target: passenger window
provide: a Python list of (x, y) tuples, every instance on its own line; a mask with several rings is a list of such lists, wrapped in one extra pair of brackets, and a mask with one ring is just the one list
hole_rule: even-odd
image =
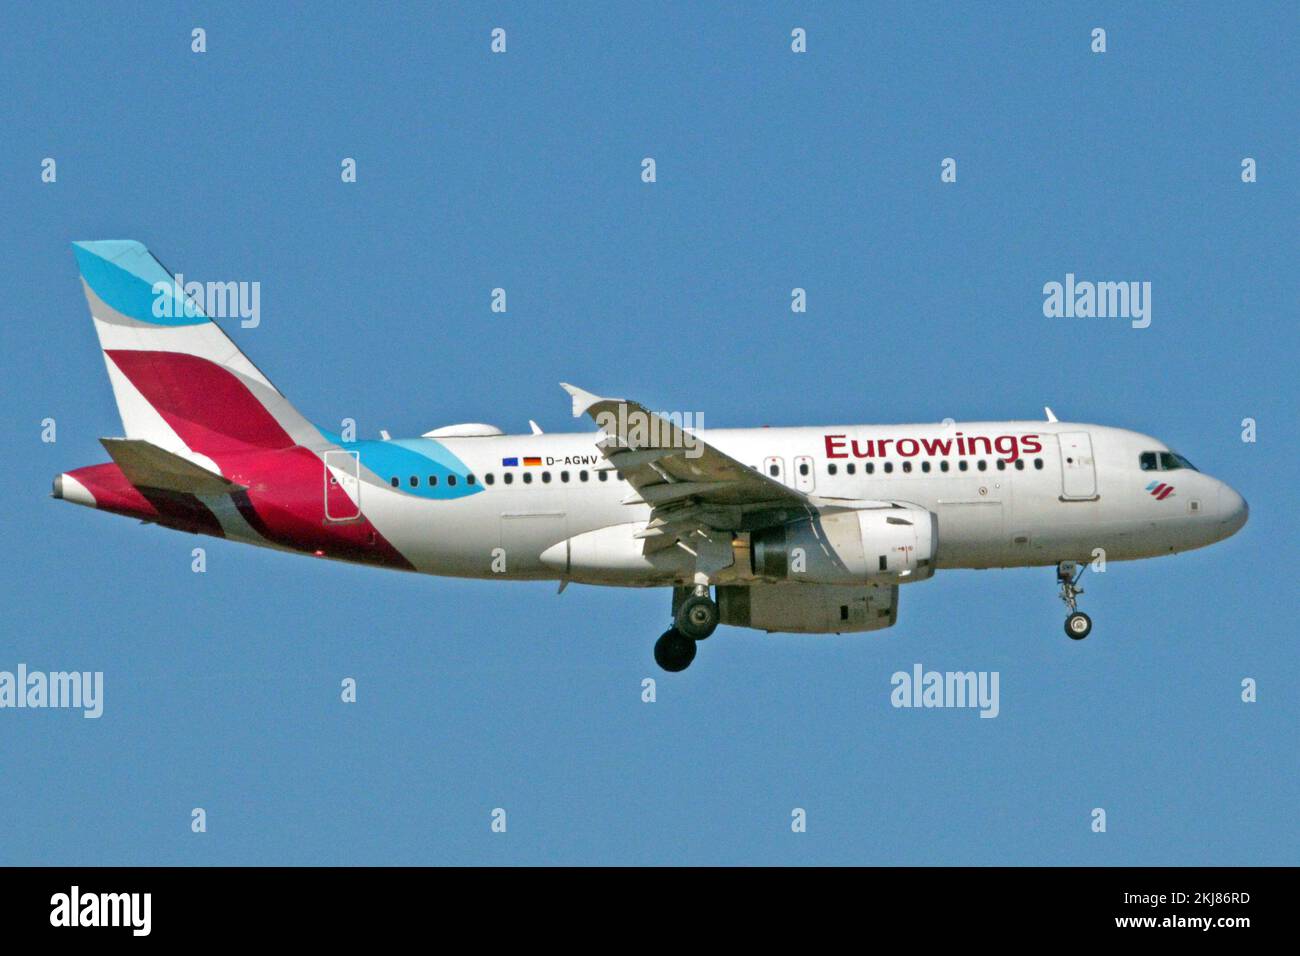
[(1024, 460), (1018, 458), (1015, 462), (1015, 466), (1016, 470), (1024, 470)]
[(437, 475), (429, 475), (428, 481), (430, 486), (436, 486), (438, 482)]
[(525, 484), (532, 484), (532, 472), (524, 472), (522, 477)]
[(977, 462), (977, 467), (979, 471), (983, 471), (987, 470), (987, 461), (982, 459)]
[(579, 479), (582, 483), (588, 481), (589, 476), (587, 470), (581, 470), (579, 473)]
[(399, 487), (400, 481), (398, 477), (395, 476), (390, 479), (390, 483), (392, 487)]
[(1042, 470), (1044, 466), (1042, 458), (1036, 458), (1034, 461), (1034, 465), (1036, 470)]
[(921, 466), (923, 473), (929, 473), (931, 470), (931, 463), (928, 461), (923, 461)]
[(799, 472), (800, 476), (806, 477), (809, 472), (809, 468), (807, 462), (801, 462), (799, 465)]
[(960, 460), (958, 466), (960, 471), (967, 471), (969, 466), (967, 460)]
[(598, 472), (599, 476), (599, 480), (603, 482), (608, 480), (608, 470), (602, 470)]
[(779, 474), (779, 468), (775, 463), (769, 466), (769, 472), (770, 476), (775, 477)]
[(485, 476), (485, 481), (487, 485), (493, 485), (495, 480), (493, 473), (487, 473)]
[(902, 468), (904, 472), (909, 473), (912, 471), (912, 463), (909, 461), (904, 461), (902, 464)]
[(506, 485), (513, 483), (513, 472), (507, 472), (503, 474), (503, 480)]
[(1153, 471), (1158, 469), (1156, 452), (1142, 452), (1139, 457), (1139, 462), (1141, 470), (1146, 471)]
[(476, 481), (476, 477), (472, 474), (468, 474), (466, 478), (466, 483), (469, 485), (475, 485)]
[(884, 469), (885, 473), (892, 473), (893, 469), (893, 465), (892, 462), (886, 462), (884, 465)]
[(560, 473), (561, 481), (564, 482), (568, 482), (570, 478), (570, 475), (568, 471), (563, 471)]
[(542, 473), (542, 479), (543, 483), (550, 483), (551, 479), (551, 474), (548, 470)]
[(947, 473), (950, 469), (950, 463), (946, 460), (942, 460), (940, 463), (940, 471)]
[(996, 466), (997, 470), (1002, 471), (1006, 470), (1006, 464), (1005, 460), (1001, 459), (996, 459)]
[(864, 465), (864, 469), (867, 474), (873, 474), (875, 469), (874, 463), (869, 462)]
[(447, 484), (450, 486), (455, 486), (457, 482), (457, 479), (455, 475), (449, 475), (447, 478)]
[(854, 463), (848, 463), (846, 466), (846, 470), (849, 475), (854, 475), (856, 471), (856, 467)]
[(419, 487), (419, 480), (418, 476), (413, 475), (409, 477), (409, 483), (411, 487)]
[(837, 474), (837, 466), (833, 463), (829, 463), (827, 466), (827, 474), (833, 476)]

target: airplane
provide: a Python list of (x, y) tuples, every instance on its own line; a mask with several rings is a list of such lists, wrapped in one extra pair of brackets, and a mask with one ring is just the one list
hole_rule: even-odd
[(1153, 437), (1116, 427), (1057, 421), (1017, 421), (701, 430), (630, 400), (606, 398), (565, 383), (575, 417), (592, 417), (596, 432), (507, 434), (485, 423), (449, 425), (406, 439), (356, 440), (315, 425), (296, 410), (139, 241), (74, 242), (73, 247), (125, 434), (100, 440), (112, 460), (62, 473), (54, 479), (53, 497), (170, 528), (330, 559), (433, 575), (631, 587), (672, 588), (671, 627), (654, 643), (654, 659), (666, 672), (682, 671), (719, 624), (772, 632), (851, 634), (886, 629), (897, 622), (900, 586), (928, 580), (939, 570), (1055, 566), (1070, 639), (1086, 639), (1093, 623), (1078, 607), (1080, 580), (1091, 562), (1148, 558), (1202, 548), (1235, 534), (1248, 520), (1243, 496)]

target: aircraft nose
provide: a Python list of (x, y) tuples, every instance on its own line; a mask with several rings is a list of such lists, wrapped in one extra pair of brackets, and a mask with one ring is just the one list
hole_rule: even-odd
[(1224, 483), (1219, 490), (1219, 508), (1220, 520), (1225, 527), (1227, 535), (1235, 534), (1247, 521), (1249, 510), (1248, 504), (1240, 494)]

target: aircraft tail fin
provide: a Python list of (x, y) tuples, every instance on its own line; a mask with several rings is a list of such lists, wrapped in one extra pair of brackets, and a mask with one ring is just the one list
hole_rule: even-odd
[[(141, 243), (131, 240), (100, 240), (72, 244), (127, 439), (145, 443), (161, 451), (202, 456), (232, 451), (285, 448), (318, 440), (320, 435), (202, 310), (199, 304), (177, 287), (176, 280)], [(138, 444), (128, 454), (141, 455)]]

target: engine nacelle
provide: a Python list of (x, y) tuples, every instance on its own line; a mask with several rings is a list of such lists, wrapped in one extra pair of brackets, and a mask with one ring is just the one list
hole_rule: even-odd
[(750, 554), (753, 576), (769, 581), (792, 581), (833, 585), (861, 584), (871, 582), (898, 584), (927, 579), (933, 574), (938, 542), (937, 515), (915, 506), (901, 506), (819, 515), (751, 533)]

